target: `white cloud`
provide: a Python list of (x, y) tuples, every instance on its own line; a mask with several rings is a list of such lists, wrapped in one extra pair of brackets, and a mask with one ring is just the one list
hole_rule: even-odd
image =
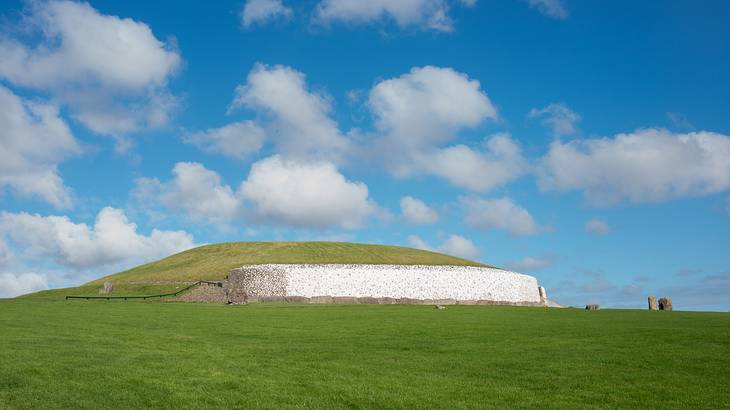
[(374, 86), (369, 95), (369, 105), (376, 118), (376, 125), (381, 131), (400, 145), (407, 147), (420, 147), (447, 142), (455, 137), (455, 133), (462, 129), (475, 127), (485, 120), (497, 118), (497, 112), (488, 97), (480, 88), (480, 83), (450, 68), (426, 66), (412, 68), (410, 72), (399, 77), (381, 81)]
[(547, 155), (542, 158), (539, 170), (539, 184), (541, 189), (562, 191), (583, 190), (590, 204), (606, 206), (626, 200), (634, 203), (657, 202), (674, 198), (705, 195), (722, 192), (730, 188), (730, 137), (712, 132), (695, 132), (683, 134), (675, 134), (664, 129), (641, 129), (631, 133), (617, 135), (613, 138), (587, 139), (568, 142), (554, 141)]
[(476, 150), (464, 145), (456, 145), (417, 154), (417, 165), (426, 172), (443, 178), (455, 186), (479, 192), (485, 192), (517, 178), (525, 173), (528, 167), (527, 162), (523, 157), (519, 145), (507, 134), (497, 134), (486, 139), (482, 150)]
[(590, 220), (586, 223), (585, 228), (586, 232), (597, 235), (605, 235), (609, 233), (611, 229), (607, 222), (596, 218)]
[(0, 233), (11, 240), (28, 257), (51, 258), (60, 265), (77, 269), (97, 267), (119, 263), (143, 262), (166, 256), (193, 247), (194, 243), (192, 236), (182, 231), (166, 231), (153, 229), (148, 237), (137, 233), (137, 225), (129, 221), (122, 210), (106, 207), (100, 211), (92, 228), (84, 223), (75, 223), (65, 216), (41, 216), (36, 214), (4, 212), (0, 214)]
[(549, 256), (537, 257), (529, 257), (529, 256), (520, 260), (511, 262), (506, 265), (510, 270), (519, 271), (517, 272), (523, 271), (528, 272), (543, 269), (551, 266), (553, 262), (553, 258)]
[(568, 16), (568, 12), (563, 4), (562, 0), (529, 0), (530, 7), (537, 9), (541, 13), (550, 17), (558, 19), (566, 19)]
[(418, 249), (432, 251), (433, 249), (431, 246), (418, 236), (416, 235), (409, 235), (407, 238), (407, 242), (409, 246)]
[(35, 273), (24, 273), (20, 274), (4, 273), (0, 273), (0, 298), (10, 298), (37, 291), (47, 289), (48, 285), (46, 277)]
[(506, 197), (497, 199), (481, 199), (468, 197), (460, 198), (460, 202), (464, 210), (466, 224), (475, 228), (488, 230), (489, 229), (499, 229), (507, 231), (512, 235), (519, 236), (532, 235), (538, 233), (538, 226), (528, 211), (517, 204), (511, 199)]
[(71, 203), (71, 194), (58, 173), (57, 167), (66, 157), (80, 153), (81, 149), (66, 123), (60, 118), (57, 106), (23, 100), (4, 87), (0, 85), (0, 159), (0, 188), (6, 185), (22, 196), (37, 196), (57, 207), (69, 207)]
[(287, 19), (293, 14), (292, 9), (284, 5), (281, 0), (247, 0), (243, 8), (241, 15), (241, 21), (244, 27), (249, 27), (257, 23), (262, 24), (277, 19)]
[(160, 184), (156, 180), (142, 179), (138, 181), (138, 189), (144, 190), (146, 184), (159, 184), (159, 198), (161, 202), (171, 209), (180, 209), (186, 212), (192, 219), (208, 219), (216, 221), (221, 221), (233, 219), (240, 213), (239, 199), (230, 186), (222, 184), (221, 177), (216, 172), (209, 170), (199, 163), (178, 162), (174, 167), (172, 171), (174, 178), (166, 184)]
[(328, 98), (324, 95), (308, 91), (303, 74), (291, 68), (283, 66), (267, 66), (258, 63), (248, 75), (247, 84), (236, 87), (234, 99), (229, 108), (230, 111), (240, 107), (246, 107), (260, 112), (270, 117), (267, 130), (282, 157), (294, 159), (312, 159), (338, 161), (348, 148), (348, 141), (340, 132), (336, 123), (328, 116), (331, 109)]
[(322, 227), (334, 225), (349, 229), (360, 227), (365, 219), (377, 210), (377, 206), (368, 196), (368, 188), (364, 183), (348, 181), (333, 164), (325, 162), (299, 162), (285, 159), (278, 156), (273, 156), (254, 163), (247, 179), (243, 181), (240, 188), (241, 196), (253, 205), (257, 216), (279, 223), (305, 227)]
[(0, 236), (0, 269), (8, 266), (15, 260), (14, 256), (12, 252), (8, 247), (4, 240)]
[(299, 161), (287, 159), (277, 155), (254, 162), (247, 177), (236, 191), (222, 182), (220, 175), (198, 163), (177, 163), (173, 170), (174, 178), (166, 183), (152, 178), (139, 178), (133, 195), (140, 201), (156, 201), (168, 208), (181, 210), (193, 220), (206, 220), (221, 224), (241, 219), (258, 222), (268, 222), (296, 227), (324, 228), (333, 226), (351, 229), (360, 227), (366, 218), (381, 211), (368, 196), (368, 188), (364, 183), (347, 180), (332, 163), (317, 161)]
[(183, 138), (185, 142), (196, 146), (206, 152), (220, 154), (239, 159), (244, 159), (258, 152), (264, 144), (266, 137), (265, 131), (260, 127), (251, 121), (245, 121), (228, 124), (219, 128), (209, 129), (205, 131), (192, 134)]
[(393, 20), (399, 27), (417, 27), (424, 29), (445, 32), (453, 31), (453, 22), (448, 13), (450, 4), (457, 4), (469, 7), (475, 4), (477, 0), (460, 0), (455, 2), (444, 0), (372, 0), (368, 1), (354, 0), (322, 0), (318, 5), (315, 11), (315, 19), (324, 24), (336, 21), (354, 24), (362, 24), (389, 19)]
[(410, 223), (418, 225), (423, 224), (431, 224), (436, 222), (440, 218), (437, 212), (422, 201), (412, 197), (407, 196), (400, 199), (400, 204), (401, 212), (405, 220)]
[(427, 66), (414, 68), (407, 74), (377, 83), (370, 92), (368, 104), (375, 118), (376, 127), (380, 136), (375, 142), (375, 155), (383, 160), (391, 173), (401, 178), (420, 173), (431, 174), (445, 179), (454, 185), (468, 189), (483, 192), (515, 178), (524, 172), (526, 163), (522, 157), (520, 148), (508, 134), (497, 134), (487, 139), (481, 147), (475, 148), (460, 144), (449, 146), (444, 145), (456, 138), (461, 130), (475, 127), (487, 120), (497, 118), (497, 111), (486, 94), (481, 90), (479, 82), (449, 68)]
[(176, 100), (166, 89), (166, 82), (181, 64), (181, 57), (169, 45), (158, 40), (146, 24), (129, 19), (101, 14), (88, 4), (67, 1), (32, 2), (31, 14), (26, 21), (39, 35), (35, 45), (27, 45), (15, 38), (0, 36), (0, 76), (17, 85), (45, 91), (70, 106), (75, 117), (95, 132), (106, 134), (117, 134), (133, 131), (143, 126), (157, 126), (165, 122), (170, 112), (177, 105)]
[(577, 124), (581, 119), (580, 115), (571, 110), (565, 103), (553, 103), (541, 109), (534, 108), (528, 113), (529, 118), (540, 119), (542, 125), (550, 128), (554, 136), (561, 136), (575, 134), (577, 130)]
[[(380, 82), (369, 92), (368, 105), (375, 117), (377, 134), (370, 148), (362, 147), (357, 152), (349, 139), (344, 136), (330, 116), (331, 107), (327, 96), (309, 91), (303, 74), (288, 67), (257, 64), (249, 74), (246, 84), (238, 86), (228, 111), (243, 107), (255, 110), (263, 116), (253, 127), (263, 127), (282, 159), (300, 161), (319, 161), (341, 163), (348, 154), (372, 154), (394, 174), (403, 177), (418, 173), (426, 173), (440, 177), (459, 187), (484, 192), (516, 178), (525, 172), (527, 167), (519, 146), (508, 134), (495, 134), (478, 147), (469, 147), (464, 145), (442, 146), (455, 138), (460, 130), (477, 126), (485, 120), (497, 118), (496, 110), (487, 96), (480, 88), (479, 82), (448, 68), (429, 67), (413, 68), (408, 74)], [(210, 140), (209, 135), (198, 137), (198, 143)]]
[[(481, 252), (474, 244), (473, 242), (459, 235), (451, 234), (437, 247), (436, 251), (442, 252), (451, 255), (469, 259), (477, 258)], [(407, 238), (408, 245), (413, 248), (431, 251), (435, 249), (417, 235), (409, 235)]]
[(452, 234), (439, 246), (438, 250), (447, 254), (469, 259), (477, 258), (481, 252), (474, 244), (473, 242), (459, 235)]

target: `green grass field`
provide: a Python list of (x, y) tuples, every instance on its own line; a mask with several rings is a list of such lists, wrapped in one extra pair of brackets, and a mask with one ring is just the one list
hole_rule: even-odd
[(486, 408), (730, 408), (730, 314), (612, 310), (589, 312), (584, 310), (479, 306), (451, 306), (443, 311), (420, 305), (297, 305), (257, 304), (238, 306), (153, 302), (64, 301), (48, 297), (0, 300), (0, 408), (291, 408)]
[(176, 254), (172, 256), (90, 282), (90, 285), (98, 286), (107, 281), (115, 283), (150, 283), (171, 281), (219, 280), (224, 278), (231, 269), (244, 265), (276, 263), (285, 264), (352, 264), (457, 265), (486, 266), (479, 263), (439, 253), (409, 248), (394, 246), (337, 242), (236, 242), (207, 245)]

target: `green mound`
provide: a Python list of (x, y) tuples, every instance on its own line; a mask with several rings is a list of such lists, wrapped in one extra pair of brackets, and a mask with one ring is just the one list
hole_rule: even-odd
[(117, 284), (131, 283), (187, 282), (201, 280), (223, 280), (231, 269), (250, 264), (383, 264), (430, 265), (487, 266), (479, 263), (439, 253), (403, 247), (379, 245), (330, 242), (237, 242), (207, 245), (179, 253), (157, 261), (142, 265), (126, 271), (104, 277), (86, 284), (98, 286), (107, 281)]

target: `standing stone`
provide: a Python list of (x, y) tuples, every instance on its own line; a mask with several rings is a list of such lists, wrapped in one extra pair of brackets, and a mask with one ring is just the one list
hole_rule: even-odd
[(106, 282), (103, 284), (103, 288), (100, 291), (101, 294), (108, 294), (112, 293), (113, 289), (113, 284), (110, 282)]
[(648, 299), (648, 309), (651, 310), (658, 310), (658, 306), (656, 297), (654, 296), (649, 296)]
[(660, 298), (658, 302), (659, 310), (661, 310), (672, 311), (673, 309), (671, 298), (663, 297), (661, 298)]
[(599, 305), (597, 304), (588, 304), (590, 305), (586, 305), (586, 310), (599, 310)]

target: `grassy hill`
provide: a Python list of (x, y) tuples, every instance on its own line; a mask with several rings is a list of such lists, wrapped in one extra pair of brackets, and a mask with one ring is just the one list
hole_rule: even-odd
[(176, 254), (160, 260), (136, 267), (132, 269), (95, 280), (86, 285), (100, 285), (107, 281), (117, 284), (126, 283), (152, 283), (223, 279), (230, 270), (243, 265), (276, 263), (287, 264), (382, 264), (486, 266), (479, 263), (439, 253), (403, 247), (379, 245), (332, 242), (237, 242), (206, 245)]

